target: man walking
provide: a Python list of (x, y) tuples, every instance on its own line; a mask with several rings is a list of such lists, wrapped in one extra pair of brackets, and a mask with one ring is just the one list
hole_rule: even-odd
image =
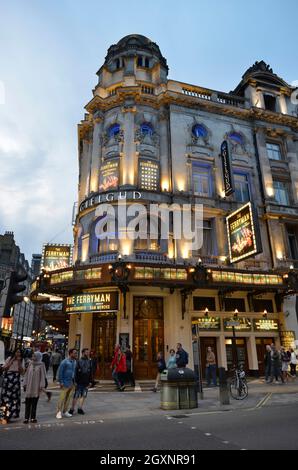
[(182, 344), (181, 343), (177, 343), (176, 360), (177, 367), (180, 368), (186, 367), (188, 363), (188, 353), (182, 348)]
[(62, 413), (67, 417), (72, 417), (72, 414), (68, 413), (69, 403), (75, 388), (74, 384), (76, 365), (77, 352), (76, 349), (69, 349), (69, 357), (61, 362), (59, 369), (59, 374), (58, 378), (60, 385), (61, 391), (57, 407), (57, 412), (56, 419), (62, 419)]
[(217, 387), (216, 368), (216, 360), (214, 352), (213, 352), (211, 347), (207, 347), (206, 364), (206, 372), (207, 386), (209, 387), (211, 383), (211, 379), (212, 377), (213, 386)]
[(61, 353), (56, 349), (52, 355), (51, 359), (51, 363), (53, 371), (53, 382), (57, 381), (56, 380), (57, 372), (62, 359)]
[(268, 384), (269, 379), (271, 376), (271, 349), (270, 345), (266, 345), (266, 351), (264, 357), (265, 376), (265, 380)]
[(88, 389), (92, 384), (93, 379), (92, 374), (92, 363), (89, 357), (89, 351), (86, 347), (82, 351), (82, 355), (81, 359), (77, 363), (75, 373), (75, 379), (76, 387), (74, 395), (71, 409), (69, 410), (69, 414), (73, 415), (75, 411), (76, 404), (79, 400), (78, 410), (78, 414), (84, 415), (85, 413), (83, 410), (83, 405), (88, 393)]

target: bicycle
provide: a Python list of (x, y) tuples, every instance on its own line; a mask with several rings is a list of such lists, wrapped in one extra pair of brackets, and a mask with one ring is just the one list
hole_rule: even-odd
[(237, 400), (241, 400), (245, 399), (248, 395), (248, 386), (246, 381), (245, 372), (242, 365), (241, 365), (234, 369), (235, 373), (233, 377), (230, 382), (230, 393), (232, 397), (233, 398)]

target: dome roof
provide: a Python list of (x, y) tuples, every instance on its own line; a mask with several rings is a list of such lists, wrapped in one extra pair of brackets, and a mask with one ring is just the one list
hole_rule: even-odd
[(148, 52), (152, 55), (157, 57), (164, 66), (168, 69), (167, 62), (165, 58), (162, 55), (158, 45), (145, 36), (138, 34), (131, 34), (124, 37), (117, 42), (117, 44), (110, 46), (108, 50), (107, 55), (105, 59), (105, 63), (119, 54), (122, 54), (126, 52), (136, 51), (144, 51)]

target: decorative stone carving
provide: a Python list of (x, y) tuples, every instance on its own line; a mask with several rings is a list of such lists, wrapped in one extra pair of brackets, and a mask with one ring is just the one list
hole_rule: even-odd
[(231, 126), (231, 130), (224, 135), (224, 139), (229, 141), (233, 153), (238, 154), (243, 154), (248, 155), (248, 153), (246, 149), (246, 138), (244, 134), (240, 131), (235, 130), (233, 126)]

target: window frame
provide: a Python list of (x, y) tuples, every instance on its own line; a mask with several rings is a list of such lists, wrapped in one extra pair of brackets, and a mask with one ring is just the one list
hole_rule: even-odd
[[(282, 144), (279, 142), (270, 141), (266, 141), (266, 150), (268, 159), (274, 161), (285, 161), (284, 153)], [(280, 158), (278, 159), (270, 157), (269, 153), (267, 152), (273, 152), (274, 154), (274, 150), (272, 149), (268, 149), (268, 146), (271, 145), (275, 146), (279, 148), (279, 152)]]
[[(212, 176), (212, 167), (210, 164), (199, 162), (194, 161), (192, 162), (191, 171), (191, 189), (194, 195), (199, 197), (212, 198), (214, 194), (214, 186)], [(205, 170), (206, 172), (206, 176), (208, 173), (208, 194), (195, 191), (194, 178), (195, 174), (194, 169), (200, 169), (200, 168)]]
[[(291, 186), (291, 182), (287, 180), (281, 180), (273, 179), (274, 199), (274, 200), (278, 205), (287, 206), (291, 206), (292, 204)], [(287, 193), (287, 200), (288, 200), (287, 204), (276, 199), (277, 190), (279, 190), (282, 188), (276, 188), (275, 183), (283, 184), (287, 190), (286, 195)]]
[[(246, 203), (251, 201), (251, 193), (252, 195), (251, 187), (251, 178), (249, 173), (248, 172), (236, 169), (233, 169), (233, 173), (235, 189), (234, 198), (236, 202), (242, 203)], [(238, 175), (239, 176), (244, 176), (246, 179), (246, 184), (248, 191), (248, 199), (246, 200), (238, 200), (236, 196), (236, 184), (237, 180), (236, 176)]]

